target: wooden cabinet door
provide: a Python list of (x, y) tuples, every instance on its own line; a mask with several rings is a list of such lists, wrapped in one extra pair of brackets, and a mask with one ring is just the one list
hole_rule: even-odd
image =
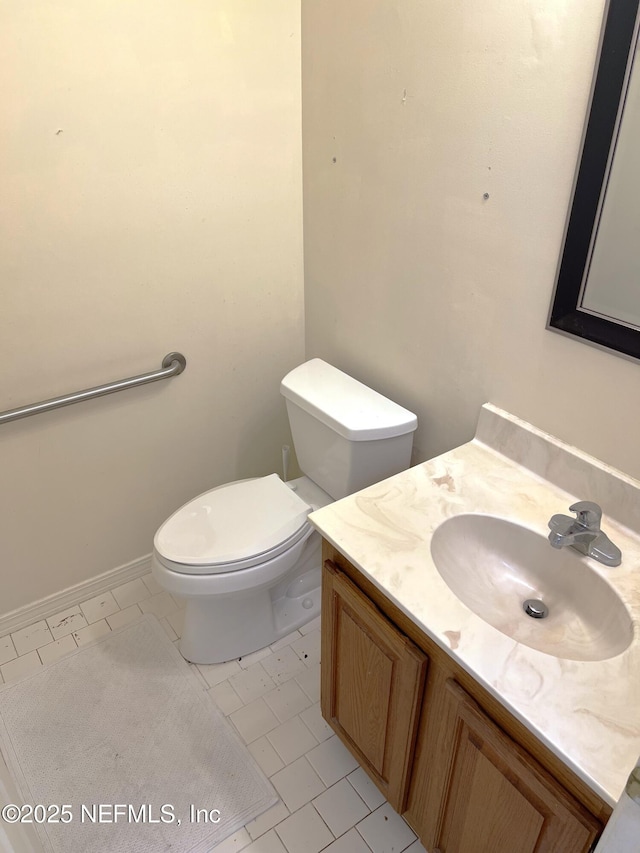
[(329, 560), (323, 566), (321, 707), (323, 715), (375, 782), (395, 809), (402, 814), (405, 806), (410, 768), (427, 666), (427, 657), (388, 621), (361, 591)]
[(441, 721), (452, 735), (447, 783), (441, 801), (435, 848), (444, 853), (587, 853), (601, 828), (597, 820), (576, 801), (520, 747), (508, 738), (455, 682), (449, 680), (444, 685), (446, 718)]

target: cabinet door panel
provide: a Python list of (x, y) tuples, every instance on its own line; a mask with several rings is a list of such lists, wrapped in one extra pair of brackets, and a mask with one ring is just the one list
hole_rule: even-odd
[(380, 645), (377, 640), (364, 630), (361, 622), (355, 620), (345, 607), (340, 613), (338, 629), (338, 652), (340, 663), (337, 674), (334, 715), (342, 728), (358, 746), (371, 765), (381, 776), (384, 772), (385, 745), (389, 719), (391, 694), (394, 669), (394, 660), (385, 648)]
[(374, 780), (397, 811), (403, 812), (406, 799), (409, 772), (427, 663), (426, 656), (390, 623), (378, 609), (328, 560), (323, 567), (321, 705), (323, 715)]
[(449, 775), (441, 806), (437, 846), (444, 853), (494, 853), (499, 850), (507, 850), (511, 853), (581, 853), (588, 850), (599, 829), (599, 824), (550, 777), (537, 764), (528, 754), (506, 736), (478, 707), (455, 682), (447, 681), (447, 723), (455, 732), (449, 768)]

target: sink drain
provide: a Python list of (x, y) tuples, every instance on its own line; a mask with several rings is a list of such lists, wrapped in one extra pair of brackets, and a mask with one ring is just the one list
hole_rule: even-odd
[(539, 619), (547, 617), (549, 613), (548, 608), (545, 603), (537, 599), (529, 599), (524, 601), (523, 606), (525, 613), (533, 618)]

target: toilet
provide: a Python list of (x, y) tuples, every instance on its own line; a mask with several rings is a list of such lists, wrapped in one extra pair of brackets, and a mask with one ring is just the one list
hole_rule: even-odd
[(304, 476), (284, 482), (277, 474), (237, 481), (213, 488), (185, 504), (163, 523), (155, 535), (151, 573), (164, 589), (186, 600), (185, 618), (179, 648), (184, 658), (195, 663), (217, 663), (239, 658), (271, 644), (312, 620), (321, 610), (321, 539), (307, 518), (312, 511), (404, 470), (410, 465), (413, 435), (418, 423), (415, 415), (317, 357), (293, 369), (281, 382), (298, 463)]

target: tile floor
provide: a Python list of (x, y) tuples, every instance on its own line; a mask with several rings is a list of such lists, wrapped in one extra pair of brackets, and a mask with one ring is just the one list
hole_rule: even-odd
[[(217, 853), (320, 853), (426, 853), (413, 832), (389, 804), (321, 717), (319, 702), (320, 686), (320, 628), (318, 619), (265, 649), (221, 665), (197, 665), (221, 711), (227, 716), (279, 794), (279, 803), (214, 848)], [(140, 617), (144, 613), (154, 613), (173, 642), (180, 638), (183, 615), (182, 604), (160, 588), (150, 574), (111, 590), (47, 619), (0, 638), (0, 683), (13, 681), (58, 658), (68, 652)]]

